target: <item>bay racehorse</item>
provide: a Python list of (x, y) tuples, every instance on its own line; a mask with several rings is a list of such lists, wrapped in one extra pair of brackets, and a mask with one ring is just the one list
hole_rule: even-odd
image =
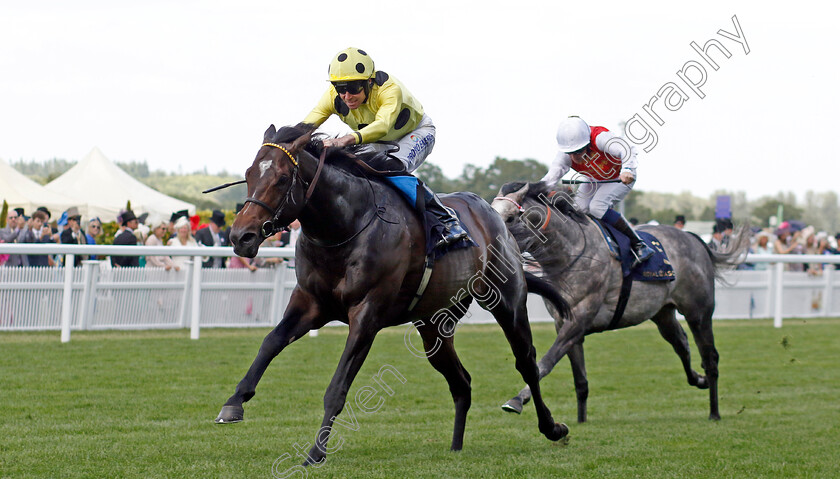
[[(656, 324), (661, 335), (673, 348), (682, 362), (689, 384), (701, 389), (709, 389), (710, 419), (719, 419), (718, 392), (718, 353), (714, 344), (712, 317), (715, 306), (715, 279), (719, 277), (721, 269), (736, 263), (746, 251), (749, 240), (747, 234), (738, 234), (728, 253), (713, 252), (697, 235), (668, 226), (641, 226), (640, 230), (653, 234), (667, 253), (675, 274), (675, 281), (633, 282), (623, 315), (614, 319), (622, 286), (622, 272), (620, 262), (612, 256), (600, 230), (592, 218), (577, 211), (569, 188), (560, 191), (552, 190), (544, 183), (515, 183), (504, 184), (492, 205), (503, 218), (524, 252), (528, 252), (542, 268), (545, 279), (551, 281), (572, 308), (572, 314), (567, 320), (557, 315), (548, 307), (555, 319), (556, 340), (539, 363), (540, 377), (545, 377), (565, 354), (569, 355), (577, 398), (579, 422), (586, 422), (588, 389), (583, 350), (584, 335), (634, 326), (650, 319)], [(684, 315), (698, 348), (705, 377), (691, 368), (689, 346), (686, 334), (676, 319), (676, 310)], [(527, 387), (503, 406), (505, 410), (519, 413), (532, 395)]]
[(455, 422), (451, 450), (462, 449), (466, 417), (471, 401), (470, 377), (454, 350), (452, 335), (458, 321), (474, 298), (495, 316), (514, 352), (516, 368), (533, 392), (540, 432), (553, 441), (567, 436), (567, 426), (555, 423), (540, 394), (538, 371), (525, 304), (529, 287), (549, 297), (558, 310), (568, 312), (568, 306), (547, 282), (523, 272), (516, 242), (492, 207), (473, 193), (442, 195), (444, 203), (456, 210), (477, 246), (454, 250), (437, 260), (424, 294), (413, 309), (408, 308), (425, 276), (425, 235), (419, 218), (396, 190), (377, 178), (369, 177), (348, 151), (323, 148), (320, 140), (311, 138), (311, 129), (289, 126), (276, 131), (272, 124), (265, 133), (263, 143), (246, 175), (248, 199), (233, 223), (230, 236), (236, 254), (252, 258), (265, 238), (297, 218), (303, 228), (295, 252), (297, 282), (280, 323), (266, 336), (253, 363), (216, 419), (217, 424), (242, 421), (243, 403), (254, 397), (256, 386), (272, 359), (291, 343), (334, 319), (350, 325), (344, 351), (324, 397), (324, 416), (318, 436), (304, 464), (320, 463), (326, 456), (329, 429), (345, 404), (346, 396), (380, 329), (413, 321), (421, 336), (427, 359), (447, 380), (455, 406)]

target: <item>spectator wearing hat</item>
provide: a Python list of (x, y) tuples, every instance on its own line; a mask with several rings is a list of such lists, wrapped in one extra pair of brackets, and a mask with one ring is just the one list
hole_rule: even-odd
[(709, 248), (713, 251), (723, 251), (724, 246), (723, 243), (723, 229), (720, 223), (716, 223), (713, 227), (712, 237), (709, 243), (708, 242)]
[[(23, 208), (16, 208), (8, 211), (7, 216), (6, 227), (0, 230), (0, 243), (15, 243), (26, 227), (26, 221), (23, 214), (24, 212)], [(7, 266), (23, 266), (26, 262), (24, 255), (13, 254), (8, 256), (4, 264)]]
[[(223, 229), (226, 225), (225, 216), (223, 212), (219, 210), (213, 210), (209, 226), (198, 230), (195, 235), (195, 239), (198, 244), (205, 246), (229, 246), (229, 241), (226, 233)], [(208, 259), (202, 263), (202, 267), (207, 268), (225, 268), (224, 257), (208, 257)]]
[[(785, 221), (781, 223), (780, 227), (775, 232), (777, 238), (774, 244), (774, 253), (779, 254), (803, 254), (804, 248), (800, 243), (800, 239), (802, 235), (801, 230), (793, 231), (789, 223)], [(803, 265), (795, 263), (788, 263), (784, 265), (786, 271), (804, 271)]]
[(168, 227), (168, 230), (171, 236), (175, 236), (176, 232), (175, 224), (181, 216), (182, 217), (189, 218), (188, 210), (180, 210), (171, 214)]
[[(54, 243), (51, 229), (43, 223), (49, 218), (44, 212), (36, 210), (32, 215), (29, 225), (18, 238), (17, 243)], [(33, 266), (50, 266), (50, 259), (48, 255), (25, 255), (24, 265)]]
[[(773, 248), (770, 243), (770, 234), (762, 230), (756, 237), (756, 243), (751, 252), (762, 255), (773, 254)], [(768, 263), (757, 263), (753, 266), (755, 270), (768, 270)]]
[(674, 222), (673, 226), (676, 228), (681, 230), (684, 229), (686, 220), (684, 215), (677, 215)]
[[(103, 232), (101, 219), (97, 217), (92, 217), (88, 222), (85, 236), (86, 238), (86, 243), (89, 245), (93, 245), (97, 244), (97, 238), (102, 235)], [(97, 260), (96, 255), (90, 255), (90, 260)]]
[[(145, 246), (164, 246), (163, 237), (166, 233), (168, 228), (168, 222), (158, 217), (152, 217), (148, 219), (148, 225), (151, 231), (145, 242)], [(156, 267), (163, 268), (168, 271), (174, 268), (176, 271), (180, 271), (180, 266), (176, 265), (170, 256), (146, 256), (146, 267)]]
[[(76, 207), (72, 207), (67, 210), (67, 228), (60, 233), (60, 242), (63, 244), (86, 244), (87, 240), (85, 235), (81, 228), (81, 216)], [(75, 255), (74, 266), (80, 266), (83, 258), (82, 255)]]
[[(126, 245), (130, 246), (137, 245), (138, 242), (134, 232), (138, 225), (138, 221), (133, 211), (128, 210), (121, 214), (122, 223), (124, 230), (115, 237), (114, 245)], [(139, 256), (112, 256), (112, 265), (116, 267), (139, 267)]]
[[(167, 246), (180, 247), (196, 247), (197, 243), (191, 233), (191, 225), (188, 216), (179, 216), (174, 225), (175, 231), (175, 235), (171, 237), (167, 243)], [(190, 260), (192, 256), (172, 256), (172, 260), (178, 268), (183, 268), (186, 261)]]
[(52, 238), (54, 242), (59, 242), (60, 238), (60, 233), (65, 228), (58, 227), (60, 228), (55, 228), (50, 225), (51, 217), (51, 213), (49, 209), (44, 206), (40, 206), (35, 210), (44, 212), (47, 217), (48, 218), (44, 221), (44, 225), (50, 227), (52, 234)]

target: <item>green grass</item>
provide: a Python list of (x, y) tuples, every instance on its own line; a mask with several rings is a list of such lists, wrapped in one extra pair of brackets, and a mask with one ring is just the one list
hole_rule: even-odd
[[(397, 368), (407, 382), (388, 381), (394, 392), (375, 413), (364, 413), (352, 402), (358, 424), (357, 432), (336, 426), (342, 445), (321, 468), (308, 468), (307, 477), (490, 477), (651, 478), (840, 477), (836, 448), (840, 437), (840, 320), (787, 320), (783, 329), (774, 329), (769, 321), (717, 321), (716, 340), (721, 357), (720, 422), (708, 421), (708, 393), (688, 386), (677, 357), (652, 324), (588, 337), (586, 343), (590, 384), (589, 423), (578, 424), (569, 364), (565, 358), (542, 384), (555, 419), (567, 422), (571, 429), (568, 443), (552, 443), (539, 434), (532, 405), (520, 416), (505, 413), (498, 407), (522, 387), (506, 342), (498, 326), (463, 326), (455, 338), (462, 361), (472, 376), (473, 397), (463, 452), (448, 452), (454, 411), (445, 381), (426, 361), (412, 356), (403, 345), (404, 327), (381, 332), (349, 395), (350, 399), (361, 386), (375, 386), (372, 376), (386, 363)], [(57, 333), (0, 333), (0, 391), (5, 402), (0, 427), (0, 477), (101, 478), (135, 477), (270, 478), (274, 461), (284, 454), (296, 455), (294, 444), (312, 443), (323, 414), (322, 397), (344, 345), (345, 328), (327, 328), (316, 338), (306, 337), (279, 355), (265, 374), (254, 398), (246, 404), (245, 423), (223, 426), (212, 421), (252, 361), (266, 330), (203, 330), (200, 341), (188, 340), (188, 331), (74, 332), (71, 343), (61, 344)], [(533, 327), (539, 354), (551, 344), (554, 327), (544, 324)], [(291, 468), (300, 458), (279, 463), (278, 473)], [(699, 369), (696, 349), (692, 358)]]

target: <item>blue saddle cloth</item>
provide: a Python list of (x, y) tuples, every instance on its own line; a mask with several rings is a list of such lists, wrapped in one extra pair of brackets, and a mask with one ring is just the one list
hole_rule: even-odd
[[(656, 252), (653, 256), (643, 263), (632, 269), (635, 258), (631, 250), (629, 238), (610, 225), (604, 222), (596, 221), (602, 228), (603, 232), (605, 228), (609, 235), (608, 240), (612, 250), (617, 242), (618, 251), (612, 251), (618, 257), (621, 263), (623, 276), (631, 275), (631, 279), (635, 281), (674, 281), (675, 273), (663, 247), (656, 237), (649, 233), (637, 230), (638, 235)], [(610, 243), (613, 239), (615, 243)]]
[[(419, 180), (410, 174), (405, 176), (390, 176), (382, 177), (389, 183), (408, 201), (409, 205), (421, 218), (425, 230), (426, 248), (426, 256), (432, 255), (435, 261), (447, 253), (459, 249), (477, 246), (475, 242), (471, 240), (471, 235), (467, 238), (448, 245), (444, 247), (435, 249), (434, 245), (442, 238), (445, 228), (436, 216), (426, 211), (424, 197)], [(470, 234), (465, 224), (461, 222), (462, 228)], [(422, 210), (423, 214), (419, 215)]]

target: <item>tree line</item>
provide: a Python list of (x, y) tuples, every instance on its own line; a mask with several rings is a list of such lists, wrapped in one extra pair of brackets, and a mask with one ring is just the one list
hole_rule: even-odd
[[(769, 218), (776, 215), (781, 204), (785, 219), (798, 219), (830, 233), (840, 232), (840, 206), (836, 192), (807, 192), (800, 201), (793, 193), (785, 192), (750, 200), (745, 192), (720, 190), (705, 198), (686, 192), (677, 194), (635, 190), (625, 199), (624, 209), (625, 217), (634, 217), (643, 223), (653, 220), (663, 224), (672, 224), (676, 215), (684, 215), (687, 220), (713, 221), (717, 195), (730, 195), (733, 220), (737, 222), (749, 221), (754, 226), (769, 227)], [(132, 161), (127, 163), (116, 162), (118, 166), (143, 183), (167, 195), (195, 204), (198, 210), (232, 209), (246, 197), (246, 185), (239, 185), (210, 194), (201, 194), (203, 190), (216, 185), (239, 180), (242, 176), (224, 172), (209, 174), (206, 169), (187, 174), (168, 173), (161, 170), (150, 171), (147, 162)], [(536, 181), (547, 173), (547, 166), (533, 159), (515, 160), (497, 157), (487, 168), (468, 163), (457, 178), (448, 178), (434, 162), (426, 162), (414, 173), (436, 191), (441, 193), (470, 190), (490, 202), (503, 184), (512, 181)], [(62, 159), (53, 159), (44, 162), (24, 161), (13, 162), (12, 166), (37, 182), (44, 184), (57, 178), (76, 163)]]

